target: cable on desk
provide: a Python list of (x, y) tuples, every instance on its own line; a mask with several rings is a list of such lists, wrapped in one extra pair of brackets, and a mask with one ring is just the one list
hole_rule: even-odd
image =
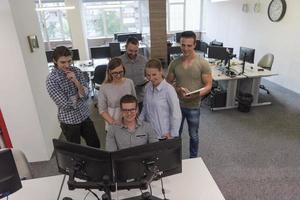
[(60, 199), (60, 197), (65, 180), (66, 176), (67, 175), (64, 175), (60, 188), (57, 199), (58, 200)]
[(165, 195), (165, 190), (163, 184), (163, 178), (161, 176), (160, 180), (161, 180), (162, 191), (163, 197), (164, 195), (164, 200), (168, 200)]
[(101, 200), (100, 199), (97, 194), (90, 189), (87, 190), (94, 195), (97, 199), (97, 200)]
[(88, 191), (83, 200), (86, 200), (87, 196), (89, 195), (90, 191)]

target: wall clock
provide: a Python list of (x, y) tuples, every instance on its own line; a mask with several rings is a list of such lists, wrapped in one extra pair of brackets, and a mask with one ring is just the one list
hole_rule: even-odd
[(273, 22), (277, 22), (281, 20), (284, 16), (286, 12), (287, 5), (285, 0), (272, 0), (269, 5), (268, 10), (268, 15), (269, 19)]

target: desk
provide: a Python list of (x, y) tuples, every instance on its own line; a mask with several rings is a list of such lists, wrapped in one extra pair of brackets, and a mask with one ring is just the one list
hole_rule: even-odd
[(255, 106), (270, 105), (272, 102), (264, 102), (258, 103), (259, 95), (259, 86), (261, 82), (262, 77), (272, 76), (277, 74), (269, 70), (257, 71), (263, 68), (256, 66), (252, 64), (246, 63), (245, 65), (245, 69), (243, 74), (241, 74), (242, 70), (242, 65), (240, 64), (233, 65), (229, 68), (237, 73), (241, 75), (238, 75), (232, 78), (227, 76), (219, 70), (215, 64), (211, 64), (213, 80), (218, 81), (222, 87), (222, 89), (226, 90), (227, 94), (226, 99), (226, 106), (224, 107), (212, 108), (212, 110), (218, 110), (236, 108), (237, 104), (236, 100), (238, 91), (241, 91), (245, 93), (249, 93), (253, 95), (253, 101), (251, 106)]
[[(82, 72), (86, 72), (90, 73), (95, 71), (96, 66), (101, 65), (108, 64), (109, 60), (108, 58), (103, 58), (105, 59), (94, 59), (93, 61), (91, 60), (87, 60), (73, 61), (75, 67), (79, 68)], [(54, 64), (52, 63), (48, 63), (48, 67), (50, 71), (51, 71), (54, 66)]]
[[(183, 160), (183, 173), (164, 178), (164, 185), (167, 198), (173, 200), (225, 200), (219, 189), (201, 158), (197, 158), (193, 159)], [(23, 188), (10, 196), (9, 200), (26, 200), (37, 199), (50, 200), (57, 199), (57, 197), (63, 177), (62, 175), (47, 177), (22, 181)], [(72, 197), (74, 199), (83, 199), (87, 193), (87, 191), (80, 189), (72, 191), (68, 191), (66, 181), (62, 191), (61, 199), (66, 196)], [(141, 194), (137, 189), (128, 191), (126, 190), (118, 192), (119, 199)], [(153, 193), (162, 199), (160, 181), (156, 181), (151, 184), (152, 186)], [(93, 195), (89, 194), (86, 199), (89, 200), (96, 199)], [(101, 197), (102, 192), (98, 191), (94, 191)], [(113, 192), (112, 196), (115, 200), (117, 194)]]

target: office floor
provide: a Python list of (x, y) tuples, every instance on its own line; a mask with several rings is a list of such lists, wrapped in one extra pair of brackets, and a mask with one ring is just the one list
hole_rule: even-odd
[[(299, 104), (300, 95), (290, 91), (268, 81), (262, 82), (270, 89), (271, 95), (266, 95), (265, 91), (261, 91), (260, 99), (270, 100), (274, 103), (270, 106), (258, 107), (253, 107), (249, 113), (243, 113), (239, 112), (235, 109), (231, 110), (215, 111), (211, 112), (207, 106), (203, 105), (201, 111), (200, 138), (200, 154), (220, 189), (226, 200), (292, 200), (299, 199), (300, 194), (300, 102)], [(43, 162), (31, 163), (31, 167), (33, 171), (34, 177), (40, 177), (58, 174), (54, 157), (49, 162)], [(92, 117), (94, 121), (103, 146), (105, 139), (104, 128), (104, 123), (97, 113), (97, 111), (91, 104), (92, 112)], [(188, 146), (187, 127), (185, 126), (183, 138), (183, 158), (188, 158)]]

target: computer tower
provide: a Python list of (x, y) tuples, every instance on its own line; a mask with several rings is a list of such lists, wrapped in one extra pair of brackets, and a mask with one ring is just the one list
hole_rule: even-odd
[(225, 107), (226, 105), (226, 95), (227, 95), (226, 91), (224, 91), (218, 88), (217, 88), (213, 90), (212, 89), (210, 96), (210, 104), (211, 108)]

